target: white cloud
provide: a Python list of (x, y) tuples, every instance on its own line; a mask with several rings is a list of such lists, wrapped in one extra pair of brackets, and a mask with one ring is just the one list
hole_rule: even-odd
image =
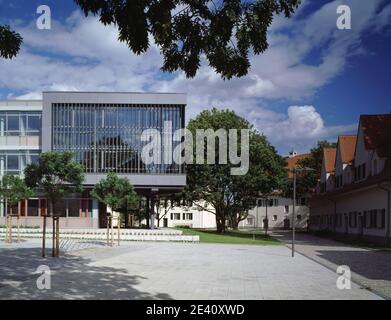
[(324, 123), (323, 119), (314, 106), (290, 106), (288, 109), (287, 116), (281, 121), (262, 121), (262, 125), (264, 129), (264, 133), (268, 136), (270, 140), (279, 145), (288, 148), (294, 148), (304, 150), (309, 148), (315, 144), (318, 140), (325, 139), (329, 139), (333, 140), (339, 134), (354, 131), (358, 125), (354, 124), (339, 126), (333, 126), (327, 127)]
[[(326, 125), (320, 113), (312, 106), (300, 106), (302, 99), (307, 101), (320, 89), (343, 71), (351, 55), (363, 52), (360, 43), (361, 34), (371, 28), (375, 31), (383, 30), (391, 14), (391, 6), (386, 6), (379, 12), (381, 0), (361, 1), (343, 0), (352, 7), (353, 29), (348, 31), (341, 31), (336, 28), (336, 8), (343, 1), (337, 0), (326, 4), (303, 20), (299, 15), (290, 19), (277, 17), (269, 32), (270, 48), (265, 54), (251, 57), (252, 69), (247, 77), (225, 81), (207, 66), (205, 60), (195, 79), (187, 79), (182, 72), (175, 73), (167, 78), (159, 70), (163, 62), (158, 49), (151, 40), (151, 48), (147, 53), (140, 56), (133, 55), (125, 44), (119, 42), (116, 28), (112, 26), (104, 27), (96, 18), (90, 17), (86, 18), (77, 10), (63, 23), (52, 21), (52, 30), (37, 30), (32, 22), (29, 26), (19, 25), (18, 29), (24, 37), (24, 48), (17, 58), (10, 61), (0, 60), (0, 86), (15, 92), (22, 92), (22, 97), (37, 97), (42, 90), (76, 90), (161, 91), (188, 92), (189, 104), (187, 111), (187, 118), (194, 117), (200, 110), (214, 106), (231, 108), (247, 118), (274, 143), (279, 146), (306, 147), (322, 138), (335, 137), (336, 134), (350, 130), (351, 126), (331, 127)], [(290, 106), (286, 112), (276, 112), (267, 107), (267, 101), (272, 99), (295, 102), (298, 106)], [(310, 2), (306, 0), (300, 11)]]

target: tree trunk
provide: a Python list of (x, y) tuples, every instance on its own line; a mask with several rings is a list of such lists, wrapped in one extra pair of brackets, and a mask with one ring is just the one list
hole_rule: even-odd
[(231, 222), (231, 228), (234, 230), (238, 230), (238, 228), (239, 222), (240, 222), (238, 217), (236, 216), (234, 217), (232, 217)]
[(146, 204), (146, 224), (148, 229), (150, 229), (150, 199), (151, 198), (147, 197)]
[(50, 215), (52, 218), (52, 223), (53, 223), (52, 227), (53, 231), (52, 238), (52, 256), (55, 257), (55, 223), (53, 209), (54, 205), (52, 200), (51, 199), (49, 203), (50, 211)]
[(225, 233), (225, 227), (226, 219), (224, 215), (220, 210), (216, 210), (216, 222), (217, 232), (222, 234)]

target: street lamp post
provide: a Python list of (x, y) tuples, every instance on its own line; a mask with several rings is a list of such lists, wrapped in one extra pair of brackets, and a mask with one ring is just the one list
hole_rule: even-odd
[(296, 197), (296, 182), (297, 172), (313, 171), (317, 171), (315, 169), (309, 168), (308, 167), (300, 168), (294, 167), (293, 170), (293, 203), (292, 222), (292, 257), (294, 257), (295, 248), (294, 250), (295, 242), (295, 215)]
[(295, 167), (293, 170), (293, 203), (292, 222), (292, 257), (294, 257), (294, 253), (295, 251), (294, 247), (295, 243), (295, 214), (296, 196), (296, 180), (297, 170)]

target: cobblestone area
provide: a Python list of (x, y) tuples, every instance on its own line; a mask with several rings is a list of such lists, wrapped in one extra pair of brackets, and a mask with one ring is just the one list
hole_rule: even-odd
[[(45, 259), (40, 258), (39, 242), (28, 241), (23, 243), (8, 245), (0, 242), (0, 299), (165, 299), (380, 299), (380, 297), (356, 285), (352, 286), (351, 290), (338, 290), (336, 286), (338, 274), (301, 255), (291, 258), (289, 249), (284, 246), (267, 246), (245, 245), (167, 243), (125, 243), (119, 247), (107, 247), (100, 245), (93, 245), (81, 250), (72, 250), (58, 258), (49, 257)], [(43, 264), (50, 267), (52, 275), (51, 290), (37, 290), (36, 282), (39, 275), (34, 273), (38, 266)]]
[[(346, 244), (329, 239), (316, 236), (304, 233), (297, 233), (295, 247), (296, 251), (335, 271), (339, 265), (348, 265), (352, 272), (352, 279), (362, 286), (370, 289), (387, 299), (391, 299), (391, 252), (367, 249), (350, 246)], [(290, 249), (291, 245), (291, 232), (274, 232), (273, 236), (285, 242)]]

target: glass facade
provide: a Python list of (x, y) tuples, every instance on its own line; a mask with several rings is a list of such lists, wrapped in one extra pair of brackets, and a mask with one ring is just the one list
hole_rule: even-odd
[(38, 160), (40, 150), (11, 150), (7, 151), (0, 151), (0, 176), (9, 175), (19, 175), (23, 174), (24, 168), (29, 164)]
[(36, 135), (40, 135), (41, 131), (41, 118), (42, 116), (40, 112), (29, 112), (7, 111), (0, 111), (0, 136), (19, 136)]
[[(106, 173), (110, 172), (123, 173), (151, 173), (155, 174), (166, 173), (183, 173), (183, 166), (176, 164), (158, 164), (144, 165), (141, 158), (141, 151), (146, 142), (141, 141), (141, 133), (147, 129), (157, 129), (162, 135), (164, 121), (171, 121), (173, 131), (182, 128), (184, 124), (184, 106), (180, 105), (96, 104), (52, 104), (52, 149), (58, 151), (72, 150), (75, 155), (75, 160), (83, 164), (86, 173)], [(173, 150), (179, 142), (173, 142), (172, 146)]]

